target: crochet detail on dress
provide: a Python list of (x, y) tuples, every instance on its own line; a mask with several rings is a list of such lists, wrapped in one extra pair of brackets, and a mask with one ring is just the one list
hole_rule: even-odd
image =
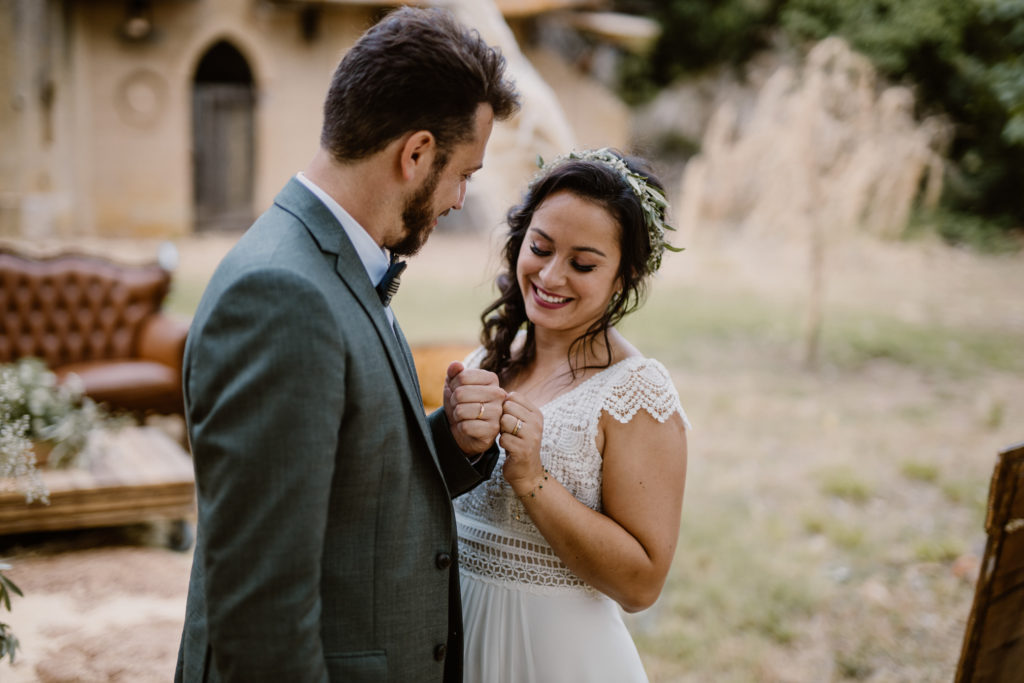
[[(642, 409), (662, 424), (678, 410), (688, 430), (689, 425), (668, 372), (657, 360), (633, 356), (606, 368), (541, 407), (544, 423), (541, 450), (541, 462), (554, 477), (582, 503), (597, 511), (601, 511), (602, 455), (596, 446), (601, 413), (606, 412), (620, 423), (627, 423)], [(501, 472), (506, 454), (502, 451), (490, 479), (455, 500), (459, 534), (460, 569), (484, 580), (510, 583), (547, 590), (593, 590), (563, 564), (537, 529)], [(466, 367), (476, 367), (484, 354), (478, 351), (467, 358)]]
[[(647, 411), (652, 417), (663, 423), (677, 411), (686, 419), (680, 406), (678, 396), (667, 372), (661, 364), (647, 359), (640, 359), (647, 362), (637, 363), (625, 370), (619, 380), (609, 386), (603, 407), (611, 416), (621, 423), (626, 424), (642, 409)], [(686, 426), (690, 428), (687, 420)]]
[(501, 532), (486, 524), (463, 515), (457, 515), (459, 542), (459, 560), (460, 570), (492, 582), (517, 584), (549, 590), (543, 592), (566, 590), (589, 592), (593, 590), (566, 567), (543, 538), (533, 539)]

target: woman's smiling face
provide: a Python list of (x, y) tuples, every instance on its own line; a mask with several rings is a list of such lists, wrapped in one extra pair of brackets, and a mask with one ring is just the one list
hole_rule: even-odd
[(518, 256), (516, 272), (517, 280), (524, 299), (527, 317), (538, 328), (556, 331), (570, 331), (577, 337), (603, 315), (613, 294), (619, 287), (618, 271), (620, 262), (619, 226), (615, 218), (602, 205), (562, 190), (546, 198), (535, 210)]

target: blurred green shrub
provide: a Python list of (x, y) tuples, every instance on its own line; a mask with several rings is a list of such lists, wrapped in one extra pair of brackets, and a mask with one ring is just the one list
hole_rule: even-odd
[[(681, 75), (697, 73), (713, 66), (740, 64), (778, 38), (802, 48), (830, 35), (840, 35), (871, 60), (889, 81), (912, 84), (917, 91), (920, 114), (945, 112), (956, 124), (948, 155), (951, 161), (942, 204), (952, 214), (976, 216), (990, 225), (979, 229), (1013, 233), (1024, 227), (1024, 78), (1024, 0), (616, 0), (616, 9), (648, 15), (660, 22), (664, 33), (649, 55), (628, 57), (623, 63), (623, 95), (632, 102), (648, 96)], [(946, 221), (940, 233), (949, 241), (975, 242), (961, 237), (962, 230), (978, 233), (978, 226), (967, 227), (961, 219), (958, 226)]]
[[(19, 648), (19, 642), (11, 630), (8, 624), (0, 622), (0, 663), (5, 658), (9, 658), (9, 663), (14, 664), (16, 652)], [(0, 561), (0, 605), (4, 606), (7, 611), (11, 611), (11, 595), (23, 596), (22, 590), (3, 573), (12, 567), (8, 564)]]
[(1020, 251), (1022, 244), (1020, 232), (1011, 230), (1012, 225), (1006, 216), (987, 218), (961, 211), (943, 208), (933, 211), (920, 211), (915, 214), (908, 225), (904, 236), (909, 239), (933, 233), (938, 235), (948, 244), (966, 246), (980, 252), (989, 254), (1012, 253)]
[(656, 94), (658, 88), (680, 76), (723, 64), (739, 65), (767, 45), (778, 22), (778, 10), (785, 4), (784, 0), (615, 0), (617, 10), (647, 16), (658, 21), (664, 32), (651, 52), (646, 55), (628, 55), (624, 58), (620, 75), (621, 91), (627, 101), (638, 103)]

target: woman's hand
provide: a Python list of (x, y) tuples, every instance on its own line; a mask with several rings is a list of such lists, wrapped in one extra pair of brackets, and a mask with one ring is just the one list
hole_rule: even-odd
[(506, 457), (503, 467), (503, 475), (518, 496), (528, 495), (544, 478), (545, 473), (540, 457), (540, 448), (543, 431), (543, 414), (528, 399), (514, 392), (509, 393), (502, 406), (503, 413), (500, 419), (500, 433), (499, 442), (506, 452)]

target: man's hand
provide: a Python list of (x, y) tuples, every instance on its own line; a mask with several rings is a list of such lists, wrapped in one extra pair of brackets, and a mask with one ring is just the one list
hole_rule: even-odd
[(489, 449), (499, 434), (499, 422), (502, 415), (502, 406), (507, 394), (499, 385), (497, 375), (489, 371), (478, 369), (465, 369), (461, 362), (453, 362), (448, 366), (444, 389), (444, 408), (453, 436), (461, 450), (469, 456), (475, 456)]

